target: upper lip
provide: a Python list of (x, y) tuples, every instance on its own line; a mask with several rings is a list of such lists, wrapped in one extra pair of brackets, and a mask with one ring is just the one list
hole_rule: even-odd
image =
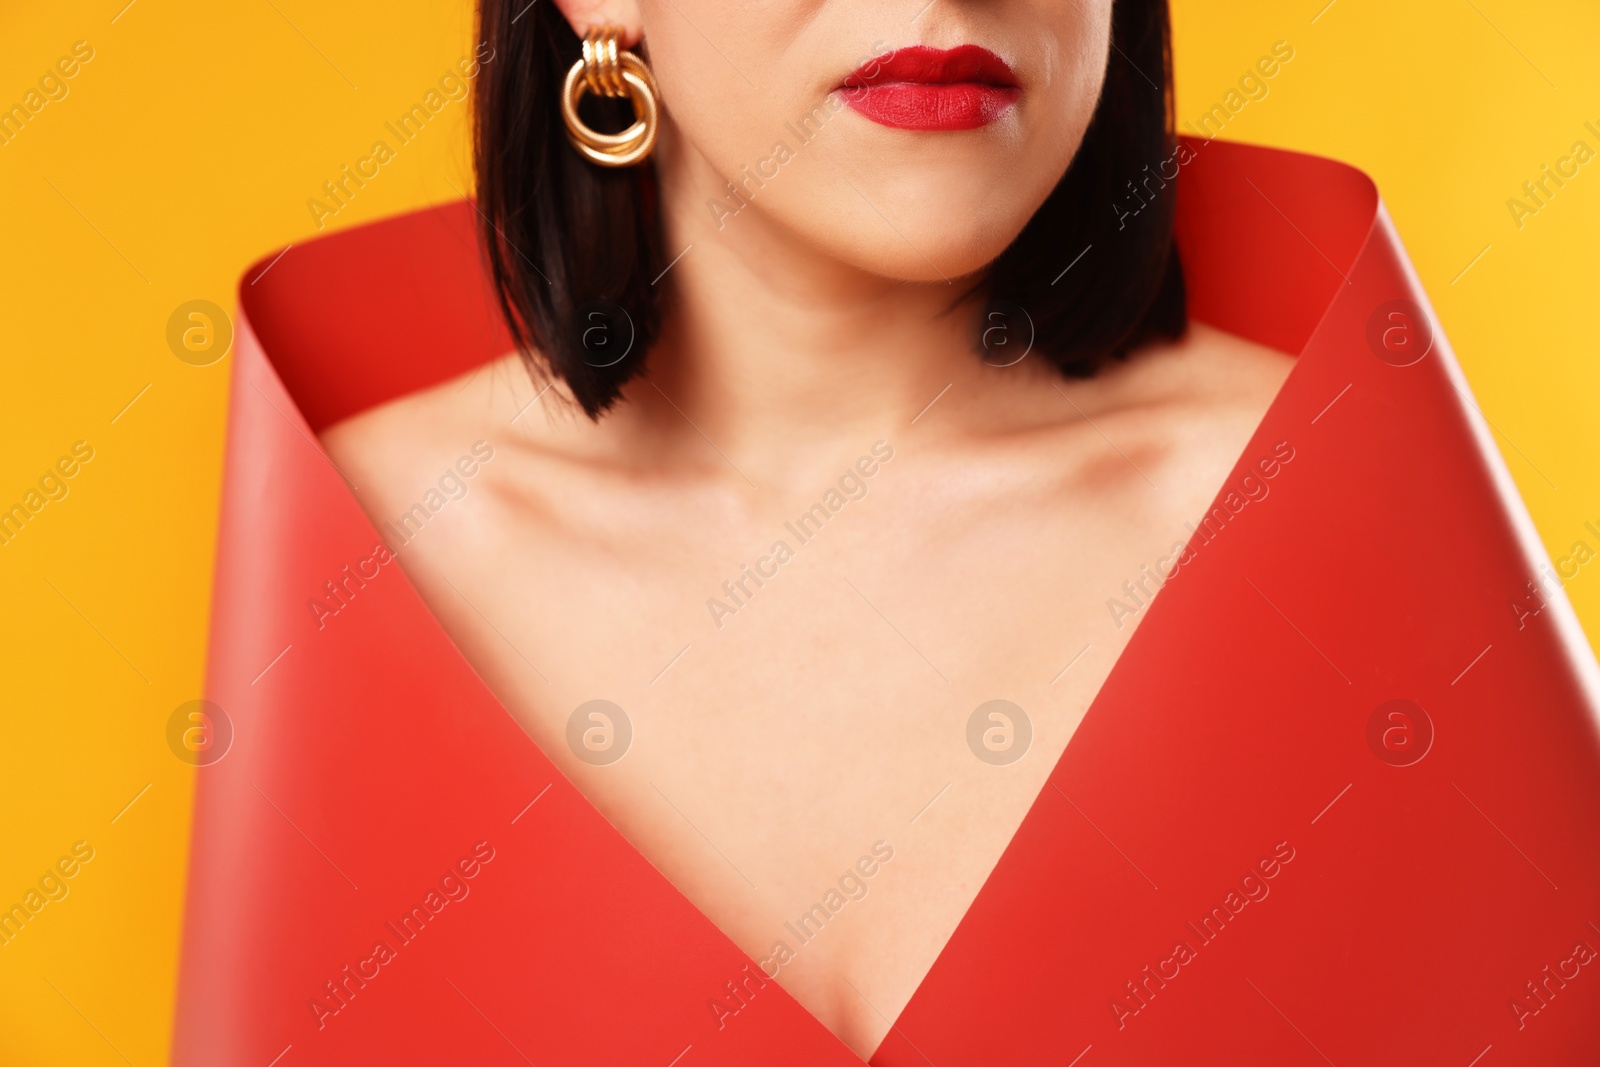
[(1017, 87), (1017, 80), (1010, 66), (996, 54), (979, 46), (967, 44), (950, 49), (940, 49), (922, 45), (904, 47), (868, 60), (843, 81), (841, 88), (856, 89), (888, 83), (945, 84), (979, 84), (1009, 88)]

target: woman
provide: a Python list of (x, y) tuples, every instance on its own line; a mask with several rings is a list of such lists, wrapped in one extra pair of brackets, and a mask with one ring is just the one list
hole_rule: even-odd
[[(574, 2), (538, 11), (543, 25), (499, 33), (519, 5), (485, 5), (486, 38), (496, 49), (479, 82), (481, 200), (512, 312), (534, 332), (533, 382), (519, 353), (351, 418), (322, 434), (370, 515), (398, 516), (466, 442), (489, 440), (496, 453), (461, 506), (417, 541), (407, 571), (485, 681), (606, 817), (754, 960), (859, 855), (949, 783), (946, 811), (918, 823), (918, 847), (900, 850), (881, 899), (852, 910), (780, 973), (779, 982), (863, 1057), (871, 1055), (992, 869), (1138, 621), (1113, 619), (1105, 604), (1199, 520), (1289, 371), (1291, 358), (1199, 324), (1185, 332), (1180, 268), (1170, 253), (1171, 199), (1118, 231), (1119, 187), (1174, 151), (1165, 123), (1163, 5), (1125, 4), (1117, 39), (1136, 43), (1155, 83), (1122, 58), (1082, 177), (1057, 191), (1094, 115), (1108, 68), (1111, 4), (927, 9), (794, 4), (794, 12)], [(668, 110), (651, 167), (605, 169), (572, 152), (542, 76), (571, 66), (557, 42), (611, 23), (636, 47), (647, 15), (650, 64)], [(1034, 759), (1000, 776), (960, 744), (970, 712), (996, 697), (1019, 703), (1035, 722)], [(591, 768), (562, 741), (573, 708), (606, 697), (640, 718), (630, 759)], [(1012, 243), (999, 293), (984, 290), (981, 275)], [(862, 498), (804, 520), (829, 490)], [(1092, 648), (1052, 687), (1068, 656)]]
[[(239, 722), (235, 759), (207, 770), (208, 810), (248, 822), (330, 884), (316, 944), (247, 954), (281, 975), (301, 1036), (255, 1004), (200, 936), (238, 943), (224, 905), (260, 861), (197, 851), (184, 1003), (225, 1002), (267, 1057), (286, 1041), (302, 1056), (442, 1056), (470, 1021), (474, 1056), (594, 1062), (1059, 1062), (1089, 1053), (1149, 1063), (1197, 1039), (1282, 1061), (1313, 1006), (1316, 968), (1347, 966), (1313, 932), (1374, 854), (1406, 849), (1376, 822), (1387, 803), (1487, 788), (1431, 746), (1445, 691), (1421, 683), (1506, 638), (1502, 590), (1476, 597), (1383, 562), (1359, 519), (1382, 515), (1405, 550), (1429, 538), (1416, 478), (1456, 511), (1487, 517), (1460, 555), (1516, 592), (1531, 567), (1525, 517), (1503, 498), (1492, 453), (1453, 393), (1454, 371), (1363, 182), (1337, 167), (1173, 139), (1165, 4), (731, 5), (622, 0), (483, 1), (477, 99), (478, 203), (281, 267), (246, 309), (274, 370), (240, 361), (228, 492), (256, 501), (225, 519), (212, 694)], [(1480, 683), (1542, 690), (1554, 730), (1574, 760), (1560, 803), (1591, 811), (1556, 834), (1593, 885), (1596, 763), (1586, 671), (1563, 605), (1521, 644), (1519, 667)], [(1314, 1049), (1436, 1048), (1463, 1001), (1423, 992), (1403, 1038), (1382, 999), (1332, 1005), (1382, 1020), (1341, 1033), (1319, 1015)], [(272, 520), (276, 573), (243, 533), (265, 490), (316, 483), (317, 519)], [(1481, 844), (1466, 805), (1417, 826), (1445, 870)], [(1361, 617), (1371, 590), (1405, 585), (1459, 629)], [(1493, 1010), (1522, 990), (1511, 942), (1475, 957)], [(305, 307), (317, 281), (387, 270), (357, 308)], [(1459, 905), (1434, 899), (1417, 954), (1444, 953)], [(488, 248), (489, 283), (437, 233), (467, 224)], [(1351, 486), (1411, 433), (1429, 442), (1361, 494)], [(1576, 913), (1551, 917), (1552, 962), (1583, 932)], [(217, 1047), (192, 1006), (179, 1050)], [(282, 433), (297, 406), (327, 453)], [(1395, 945), (1359, 943), (1357, 961), (1411, 959)], [(1352, 827), (1317, 827), (1346, 786)], [(1527, 906), (1521, 883), (1471, 900)], [(1455, 759), (1505, 743), (1451, 736)], [(1571, 1018), (1553, 1039), (1593, 1040), (1594, 1026)], [(1275, 948), (1305, 938), (1304, 976)], [(234, 625), (236, 603), (279, 621)], [(1497, 853), (1484, 870), (1527, 872)]]

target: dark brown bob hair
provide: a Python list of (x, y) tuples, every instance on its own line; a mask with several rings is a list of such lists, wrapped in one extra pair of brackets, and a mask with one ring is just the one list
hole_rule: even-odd
[[(474, 101), (474, 152), (481, 231), (490, 273), (513, 337), (536, 371), (563, 380), (591, 419), (615, 404), (625, 384), (640, 373), (661, 329), (664, 293), (654, 282), (666, 267), (654, 163), (612, 170), (588, 163), (568, 142), (558, 103), (563, 77), (581, 54), (581, 43), (553, 2), (479, 0), (479, 33), (494, 59), (483, 67)], [(1184, 283), (1173, 237), (1176, 185), (1155, 174), (1174, 154), (1168, 0), (1114, 0), (1109, 63), (1102, 94), (1079, 150), (1063, 177), (1017, 238), (961, 295), (986, 297), (991, 314), (1024, 316), (1034, 349), (1068, 375), (1085, 376), (1148, 339), (1179, 336), (1186, 327)], [(633, 120), (629, 102), (588, 96), (583, 103), (585, 120), (598, 129), (620, 129)]]

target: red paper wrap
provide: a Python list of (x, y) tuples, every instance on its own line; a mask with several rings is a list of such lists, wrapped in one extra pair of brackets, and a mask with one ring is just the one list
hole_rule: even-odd
[[(1194, 317), (1300, 358), (1227, 484), (1286, 441), (1296, 457), (1272, 483), (1271, 503), (1234, 514), (1154, 602), (1002, 859), (876, 1055), (876, 1067), (1020, 1064), (1590, 1064), (1600, 1056), (1600, 780), (1596, 667), (1493, 442), (1371, 182), (1353, 168), (1308, 156), (1213, 142), (1192, 142), (1179, 179), (1179, 237)], [(199, 771), (174, 1057), (178, 1065), (428, 1064), (845, 1065), (860, 1061), (772, 981), (723, 1027), (707, 1003), (755, 966), (594, 810), (488, 692), (398, 569), (361, 590), (371, 604), (319, 632), (305, 601), (382, 540), (314, 438), (332, 422), (459, 374), (508, 350), (477, 250), (472, 206), (459, 202), (301, 245), (242, 285), (208, 669), (208, 696), (226, 711), (236, 733), (227, 757)]]

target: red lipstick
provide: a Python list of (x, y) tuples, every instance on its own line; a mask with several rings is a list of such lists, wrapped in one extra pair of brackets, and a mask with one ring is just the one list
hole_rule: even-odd
[(869, 60), (845, 79), (837, 90), (849, 107), (871, 120), (889, 127), (912, 130), (968, 130), (995, 122), (1022, 94), (1012, 69), (995, 53), (972, 44), (946, 50), (919, 45), (902, 48)]

